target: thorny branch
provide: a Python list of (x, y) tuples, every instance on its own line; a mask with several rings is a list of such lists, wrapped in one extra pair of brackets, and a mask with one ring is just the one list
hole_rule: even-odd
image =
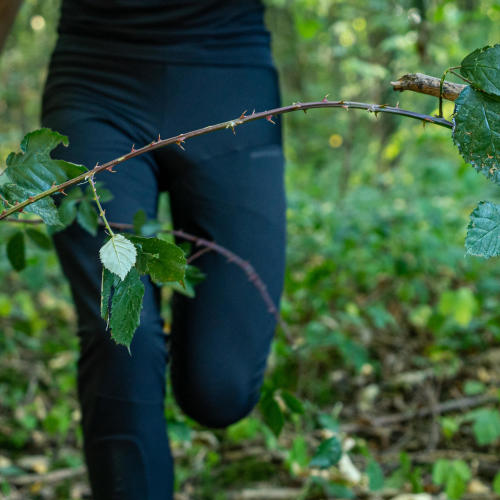
[(238, 118), (185, 133), (166, 139), (158, 138), (142, 148), (135, 149), (133, 144), (130, 152), (102, 165), (97, 165), (91, 170), (42, 192), (22, 202), (16, 204), (0, 213), (0, 220), (22, 210), (29, 205), (55, 193), (62, 192), (67, 188), (88, 179), (105, 170), (110, 171), (119, 164), (140, 155), (175, 143), (184, 150), (182, 145), (187, 139), (223, 129), (231, 129), (234, 133), (237, 126), (264, 118), (273, 124), (273, 116), (301, 110), (305, 112), (309, 109), (325, 108), (362, 109), (374, 114), (387, 113), (401, 115), (420, 120), (426, 123), (431, 123), (451, 129), (453, 124), (445, 119), (406, 110), (397, 107), (340, 100), (341, 101), (330, 101), (325, 98), (321, 101), (305, 103), (296, 102), (291, 105), (248, 115), (243, 112)]

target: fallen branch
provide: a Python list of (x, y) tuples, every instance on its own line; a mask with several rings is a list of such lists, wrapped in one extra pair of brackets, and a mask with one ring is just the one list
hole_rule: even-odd
[(468, 397), (442, 402), (436, 405), (426, 407), (397, 414), (380, 416), (381, 417), (369, 418), (363, 419), (363, 423), (349, 424), (341, 427), (342, 431), (349, 433), (354, 433), (367, 427), (383, 427), (433, 415), (438, 415), (444, 413), (472, 408), (486, 404), (498, 403), (499, 399), (497, 395), (484, 394), (476, 396)]
[[(405, 74), (396, 81), (390, 82), (394, 91), (412, 91), (438, 97), (440, 97), (440, 78), (430, 76), (420, 73), (415, 73), (413, 74)], [(466, 85), (444, 81), (443, 86), (443, 98), (454, 102)]]
[(86, 469), (83, 465), (75, 468), (68, 468), (57, 470), (44, 474), (27, 474), (16, 476), (0, 476), (2, 480), (7, 482), (16, 486), (23, 486), (38, 482), (45, 483), (54, 483), (86, 474)]

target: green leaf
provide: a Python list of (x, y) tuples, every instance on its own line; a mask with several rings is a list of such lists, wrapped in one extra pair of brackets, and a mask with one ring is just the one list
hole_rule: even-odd
[(101, 317), (107, 322), (109, 318), (109, 300), (111, 295), (112, 287), (119, 283), (119, 278), (104, 267), (103, 268), (102, 272), (101, 287), (101, 301), (100, 305), (101, 313)]
[(11, 236), (8, 241), (7, 246), (7, 255), (10, 262), (12, 266), (16, 271), (20, 271), (25, 268), (26, 264), (25, 253), (25, 246), (24, 235), (22, 231), (18, 231)]
[(447, 496), (450, 500), (458, 500), (462, 497), (465, 492), (466, 488), (466, 482), (462, 476), (455, 471), (453, 471), (450, 475), (447, 482), (445, 491)]
[(68, 145), (67, 137), (47, 128), (43, 128), (27, 134), (22, 141), (20, 153), (10, 153), (6, 161), (7, 166), (6, 173), (11, 181), (20, 186), (38, 193), (50, 189), (53, 184), (59, 184), (88, 170), (83, 166), (60, 160), (55, 160), (50, 157), (50, 152), (60, 144)]
[(433, 464), (432, 476), (432, 480), (434, 484), (443, 486), (445, 485), (450, 471), (450, 461), (445, 459), (439, 459)]
[(142, 307), (142, 303), (144, 292), (144, 286), (136, 269), (132, 268), (123, 280), (118, 282), (114, 290), (111, 307), (111, 314), (110, 325), (112, 338), (119, 344), (125, 345), (130, 350), (130, 344), (134, 334), (140, 322), (140, 314)]
[(64, 198), (59, 205), (58, 210), (59, 217), (63, 226), (66, 227), (73, 223), (76, 217), (77, 211), (77, 203), (81, 201), (83, 197), (83, 191), (78, 187), (73, 187), (67, 194)]
[(479, 445), (483, 446), (495, 442), (500, 436), (500, 414), (497, 410), (487, 409), (481, 409), (476, 412), (473, 427), (474, 434)]
[(461, 93), (456, 102), (453, 131), (453, 140), (465, 161), (470, 163), (480, 172), (495, 183), (500, 184), (500, 102), (489, 97), (483, 93), (468, 86)]
[(135, 246), (126, 238), (120, 234), (116, 234), (111, 237), (109, 241), (102, 246), (99, 252), (100, 258), (103, 266), (120, 277), (123, 280), (136, 261), (137, 252)]
[(340, 441), (335, 437), (331, 437), (331, 438), (324, 440), (318, 447), (310, 463), (310, 467), (323, 468), (327, 468), (336, 465), (339, 461), (342, 455), (342, 450)]
[(193, 298), (196, 296), (195, 286), (206, 278), (206, 274), (201, 271), (200, 269), (195, 266), (187, 264), (185, 272), (185, 276), (183, 280), (183, 285), (176, 281), (162, 283), (163, 285), (171, 287), (175, 291), (188, 297)]
[(89, 201), (84, 200), (80, 203), (76, 217), (79, 224), (87, 231), (94, 236), (96, 236), (98, 227), (98, 216), (97, 212)]
[(282, 391), (281, 396), (287, 407), (292, 413), (302, 414), (304, 413), (304, 409), (301, 401), (289, 392), (287, 391)]
[(470, 216), (470, 220), (465, 243), (467, 254), (488, 258), (500, 255), (500, 206), (487, 201), (481, 201), (473, 211)]
[(266, 391), (261, 398), (259, 406), (263, 416), (264, 422), (267, 424), (274, 434), (278, 437), (283, 427), (284, 423), (284, 417), (280, 407), (276, 400), (275, 400), (272, 392)]
[(500, 97), (500, 45), (497, 44), (492, 47), (488, 46), (476, 50), (464, 58), (461, 64), (460, 71), (463, 76), (472, 82), (473, 85), (479, 89), (490, 94)]
[(134, 231), (137, 235), (141, 234), (141, 230), (147, 220), (147, 217), (145, 212), (142, 208), (134, 214), (133, 219), (133, 225)]
[(176, 245), (158, 238), (149, 238), (138, 236), (129, 236), (129, 239), (140, 248), (140, 256), (138, 260), (138, 268), (141, 273), (147, 273), (151, 275), (152, 280), (158, 283), (164, 283), (172, 281), (180, 281), (184, 279), (186, 267), (186, 260), (184, 252)]
[(369, 489), (372, 491), (376, 491), (382, 489), (384, 486), (384, 475), (381, 467), (376, 461), (372, 459), (368, 463), (366, 471), (369, 481)]
[[(31, 204), (24, 208), (24, 211), (39, 215), (47, 225), (56, 226), (60, 226), (61, 223), (55, 203), (51, 197), (47, 197)], [(31, 196), (35, 196), (38, 192), (26, 189), (13, 183), (6, 183), (0, 187), (0, 194), (12, 204), (27, 200)]]
[(500, 495), (500, 472), (498, 472), (495, 476), (492, 484), (493, 490), (497, 495)]
[(450, 500), (457, 500), (461, 498), (466, 488), (466, 484), (471, 477), (471, 473), (467, 464), (461, 460), (454, 460), (438, 459), (433, 466), (432, 477), (433, 483), (438, 485), (445, 486), (445, 490), (446, 494)]
[(31, 240), (40, 248), (46, 250), (50, 250), (52, 247), (52, 242), (50, 238), (45, 234), (40, 231), (30, 228), (26, 229), (26, 233)]

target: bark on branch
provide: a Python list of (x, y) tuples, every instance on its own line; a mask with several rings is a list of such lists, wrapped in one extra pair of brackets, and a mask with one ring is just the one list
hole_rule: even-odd
[[(434, 96), (439, 98), (440, 84), (440, 78), (430, 76), (420, 73), (413, 74), (405, 74), (396, 81), (390, 82), (394, 91), (403, 91), (408, 90)], [(460, 93), (466, 86), (466, 85), (445, 81), (443, 84), (443, 98), (454, 102), (458, 97)]]

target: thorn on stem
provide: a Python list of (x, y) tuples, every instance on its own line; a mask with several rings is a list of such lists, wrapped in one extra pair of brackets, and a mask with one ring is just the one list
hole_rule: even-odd
[(266, 116), (266, 120), (272, 123), (272, 124), (276, 124), (272, 119), (272, 115), (273, 117), (272, 113), (271, 115)]
[(238, 120), (240, 120), (246, 117), (246, 114), (247, 110), (245, 110), (245, 112), (244, 110), (240, 116), (239, 116)]
[(322, 102), (328, 102), (328, 99), (327, 99), (329, 95), (330, 94), (327, 94), (323, 97)]
[(116, 173), (116, 170), (113, 170), (113, 165), (111, 165), (104, 170), (106, 170), (112, 173)]
[(131, 153), (135, 152), (136, 151), (135, 148), (135, 144), (133, 144), (131, 149)]

